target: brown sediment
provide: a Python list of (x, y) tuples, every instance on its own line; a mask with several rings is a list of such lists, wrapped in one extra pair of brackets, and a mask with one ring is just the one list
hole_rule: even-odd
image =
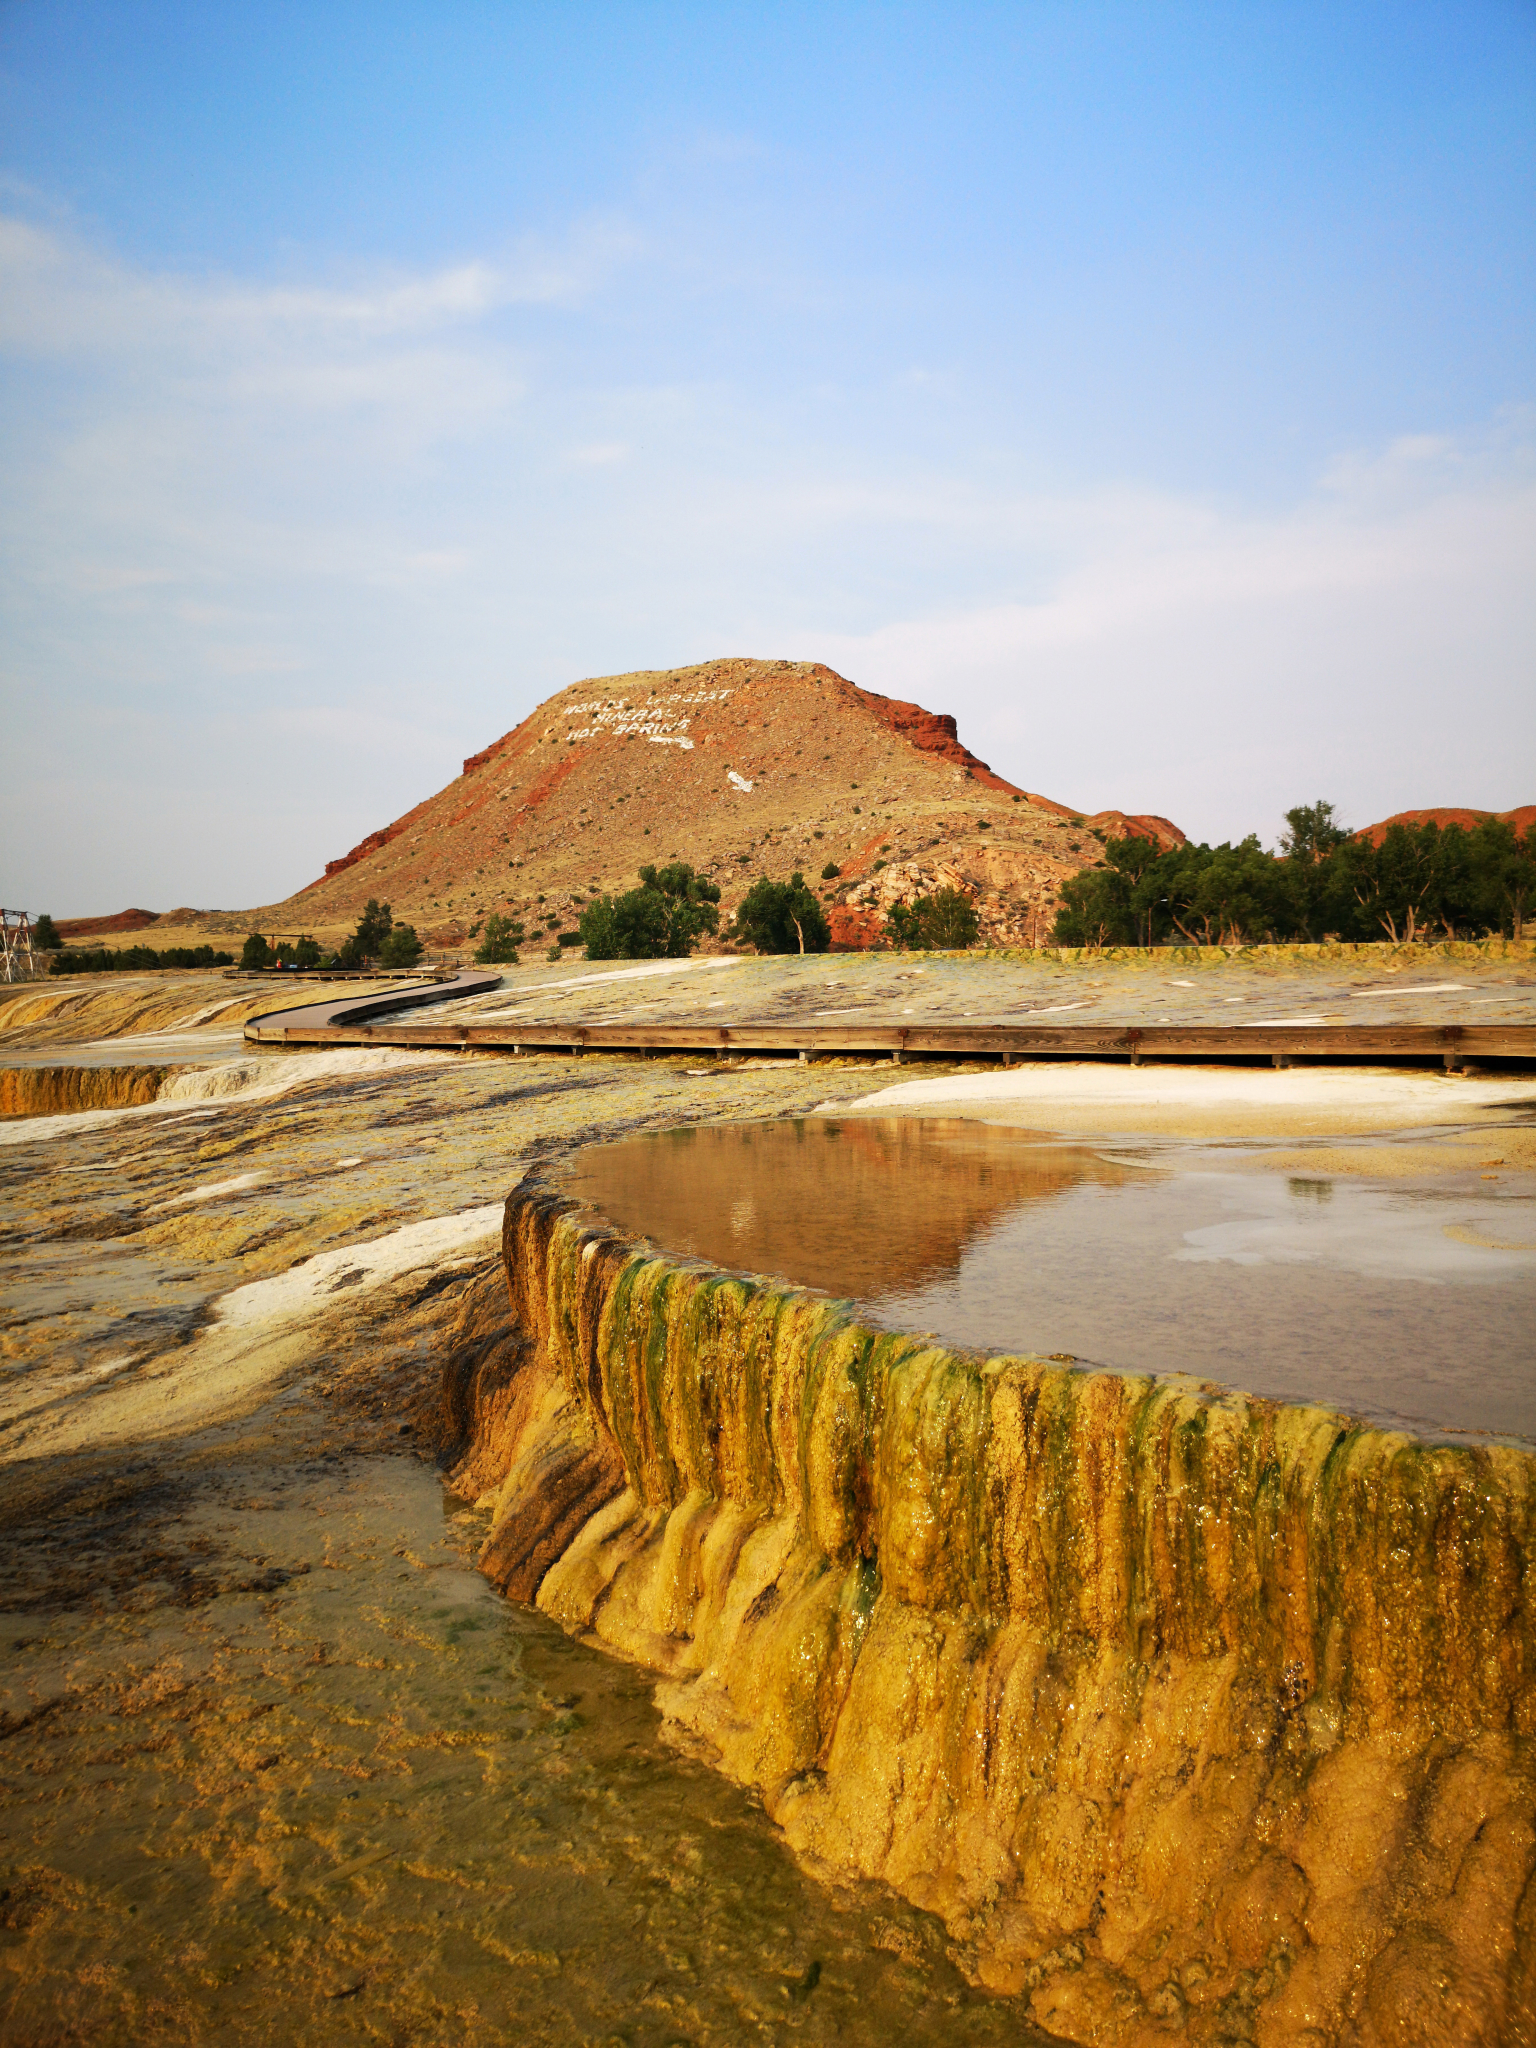
[(185, 1070), (179, 1066), (134, 1066), (105, 1067), (53, 1066), (0, 1069), (0, 1117), (32, 1117), (144, 1105), (158, 1099), (162, 1083)]
[(508, 1198), (502, 1251), (514, 1322), (457, 1348), (442, 1412), (460, 1490), (494, 1506), (481, 1566), (495, 1583), (658, 1674), (673, 1729), (762, 1796), (796, 1851), (824, 1873), (878, 1878), (944, 1919), (978, 1981), (1028, 1996), (1036, 2018), (1080, 2042), (1454, 2043), (1536, 2041), (1536, 1644), (1527, 1589), (1536, 1536), (1536, 1459), (1516, 1449), (1441, 1446), (1194, 1383), (1076, 1371), (1038, 1358), (984, 1358), (864, 1327), (848, 1304), (642, 1254), (531, 1180)]

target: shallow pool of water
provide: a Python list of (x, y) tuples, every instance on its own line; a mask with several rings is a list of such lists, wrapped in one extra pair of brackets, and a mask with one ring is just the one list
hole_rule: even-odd
[(239, 1451), (145, 1540), (151, 1516), (111, 1531), (77, 1521), (14, 1551), (0, 1613), (0, 1731), (8, 1739), (0, 1797), (0, 2036), (15, 2042), (357, 2044), (604, 2044), (909, 2042), (1015, 2048), (1043, 2040), (1020, 2006), (968, 1986), (939, 1923), (871, 1884), (827, 1892), (798, 1869), (756, 1800), (664, 1742), (649, 1678), (571, 1639), (537, 1612), (508, 1605), (470, 1568), (479, 1519), (456, 1512), (431, 1468), (410, 1458), (291, 1460)]
[(1187, 1373), (1284, 1400), (1327, 1402), (1376, 1421), (1429, 1433), (1536, 1437), (1536, 1203), (1527, 1195), (1446, 1180), (1265, 1172), (1259, 1151), (1080, 1143), (958, 1119), (804, 1119), (670, 1131), (586, 1148), (566, 1175), (570, 1190), (621, 1229), (672, 1251), (861, 1300), (878, 1322), (985, 1349), (1065, 1354), (1113, 1370)]

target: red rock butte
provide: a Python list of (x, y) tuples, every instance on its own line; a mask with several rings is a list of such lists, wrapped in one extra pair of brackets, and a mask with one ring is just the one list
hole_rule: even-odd
[[(459, 777), (326, 864), (323, 875), (285, 900), (242, 911), (130, 911), (57, 921), (65, 941), (116, 940), (152, 927), (196, 937), (311, 933), (332, 943), (352, 928), (369, 897), (386, 902), (434, 948), (459, 948), (497, 911), (525, 924), (532, 940), (572, 928), (591, 895), (633, 887), (641, 865), (685, 859), (719, 885), (727, 918), (754, 878), (801, 871), (822, 896), (836, 947), (865, 947), (881, 934), (892, 906), (952, 886), (975, 901), (985, 943), (1025, 945), (1048, 941), (1064, 880), (1104, 858), (1104, 840), (1132, 834), (1169, 850), (1186, 835), (1164, 815), (1107, 810), (1090, 813), (1001, 777), (962, 742), (953, 716), (863, 689), (822, 664), (729, 657), (688, 667), (581, 680), (554, 694), (504, 735), (465, 759)], [(1438, 807), (1400, 812), (1357, 831), (1377, 844), (1396, 823), (1473, 826), (1494, 816), (1525, 832), (1536, 822), (1536, 804), (1505, 812)]]
[(1062, 881), (1103, 856), (1097, 833), (1136, 833), (1169, 847), (1184, 837), (1166, 818), (1110, 812), (1088, 815), (1008, 782), (962, 743), (953, 717), (864, 690), (822, 664), (735, 659), (581, 681), (554, 695), (499, 739), (467, 758), (453, 783), (326, 864), (325, 874), (292, 897), (218, 925), (337, 932), (350, 927), (370, 896), (387, 902), (433, 946), (463, 944), (495, 910), (551, 931), (570, 927), (592, 893), (630, 888), (642, 863), (684, 859), (718, 883), (727, 915), (755, 877), (802, 871), (822, 891), (837, 945), (862, 946), (879, 933), (891, 902), (956, 885), (976, 900), (985, 939), (1013, 944), (1047, 936)]

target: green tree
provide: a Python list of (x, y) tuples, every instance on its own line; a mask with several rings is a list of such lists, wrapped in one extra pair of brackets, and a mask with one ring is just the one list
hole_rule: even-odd
[(691, 954), (701, 935), (718, 929), (720, 889), (684, 862), (675, 862), (659, 870), (652, 866), (643, 866), (638, 871), (644, 888), (659, 893), (668, 909), (666, 957), (684, 957)]
[(50, 971), (52, 975), (135, 971), (147, 969), (194, 969), (234, 965), (232, 954), (204, 945), (196, 948), (171, 948), (159, 953), (143, 945), (117, 950), (100, 947), (83, 951), (65, 949), (51, 954)]
[(1313, 804), (1296, 806), (1286, 812), (1287, 830), (1280, 835), (1279, 845), (1282, 855), (1288, 858), (1316, 863), (1349, 838), (1349, 832), (1337, 821), (1335, 805), (1319, 800)]
[(895, 904), (887, 916), (885, 935), (890, 943), (904, 950), (929, 949), (951, 950), (964, 949), (974, 944), (979, 932), (979, 920), (973, 904), (963, 891), (949, 886), (930, 897), (920, 896), (909, 904)]
[(1529, 825), (1523, 837), (1507, 822), (1489, 818), (1467, 835), (1476, 900), (1471, 921), (1481, 923), (1485, 929), (1500, 929), (1517, 939), (1523, 938), (1525, 918), (1536, 903), (1536, 821)]
[(613, 922), (617, 957), (636, 959), (664, 958), (668, 955), (672, 921), (668, 904), (659, 891), (644, 886), (622, 893), (614, 903)]
[(518, 947), (525, 941), (526, 933), (523, 925), (500, 913), (493, 912), (486, 921), (483, 940), (474, 957), (479, 964), (517, 964), (519, 959)]
[(1054, 934), (1058, 943), (1076, 946), (1151, 945), (1171, 932), (1169, 889), (1176, 867), (1161, 856), (1155, 842), (1131, 832), (1109, 839), (1096, 832), (1104, 848), (1103, 860), (1071, 877), (1064, 886)]
[(884, 935), (888, 943), (900, 950), (924, 950), (925, 943), (916, 904), (894, 903), (887, 914)]
[(41, 913), (32, 928), (32, 941), (35, 949), (45, 951), (57, 951), (62, 949), (63, 942), (52, 917), (47, 913)]
[(321, 948), (311, 935), (305, 934), (300, 937), (294, 949), (294, 965), (300, 968), (308, 969), (317, 967), (322, 959)]
[(760, 877), (749, 890), (735, 913), (733, 936), (764, 954), (823, 952), (830, 947), (830, 930), (820, 904), (805, 883), (802, 871), (795, 871), (787, 883)]
[(388, 969), (412, 968), (420, 960), (423, 949), (415, 928), (408, 924), (392, 924), (381, 946), (379, 956), (382, 963)]
[(354, 970), (381, 956), (392, 927), (391, 907), (388, 903), (380, 904), (370, 897), (354, 932), (337, 951), (337, 960), (341, 966)]
[(1427, 820), (1418, 825), (1389, 825), (1372, 858), (1358, 854), (1354, 864), (1359, 904), (1375, 938), (1382, 931), (1392, 940), (1410, 943), (1438, 922), (1440, 888), (1440, 832), (1436, 821)]
[(263, 969), (273, 964), (274, 956), (264, 936), (253, 932), (245, 940), (240, 962), (242, 972)]
[(686, 863), (676, 862), (658, 870), (653, 864), (639, 869), (641, 886), (614, 898), (604, 894), (586, 903), (578, 922), (577, 936), (589, 959), (687, 957), (704, 932), (717, 930), (720, 890)]
[[(593, 961), (620, 958), (615, 900), (605, 893), (587, 903), (578, 919), (578, 929), (587, 959)], [(557, 945), (550, 956), (558, 959), (560, 950)]]
[(824, 866), (821, 872), (821, 880), (826, 881), (839, 879), (841, 874), (841, 868), (834, 862), (828, 861)]
[(1134, 882), (1118, 869), (1092, 867), (1072, 876), (1063, 884), (1054, 933), (1057, 944), (1079, 947), (1135, 944), (1137, 919), (1132, 900)]
[(1179, 928), (1193, 938), (1196, 926), (1204, 943), (1232, 946), (1255, 942), (1274, 932), (1276, 903), (1280, 896), (1275, 860), (1264, 851), (1256, 835), (1250, 835), (1236, 846), (1224, 842), (1205, 863), (1187, 903), (1187, 922)]
[(666, 900), (657, 889), (641, 887), (614, 897), (602, 895), (586, 904), (577, 923), (577, 936), (589, 961), (621, 958), (646, 959), (667, 957), (672, 922)]

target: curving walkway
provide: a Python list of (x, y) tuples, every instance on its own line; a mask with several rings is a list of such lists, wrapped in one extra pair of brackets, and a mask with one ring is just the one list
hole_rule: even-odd
[(352, 994), (266, 1012), (247, 1021), (243, 1034), (249, 1042), (290, 1043), (294, 1037), (310, 1042), (326, 1042), (330, 1033), (365, 1025), (370, 1019), (409, 1009), (485, 993), (501, 985), (503, 978), (499, 970), (461, 970), (451, 977), (401, 985), (366, 997)]

